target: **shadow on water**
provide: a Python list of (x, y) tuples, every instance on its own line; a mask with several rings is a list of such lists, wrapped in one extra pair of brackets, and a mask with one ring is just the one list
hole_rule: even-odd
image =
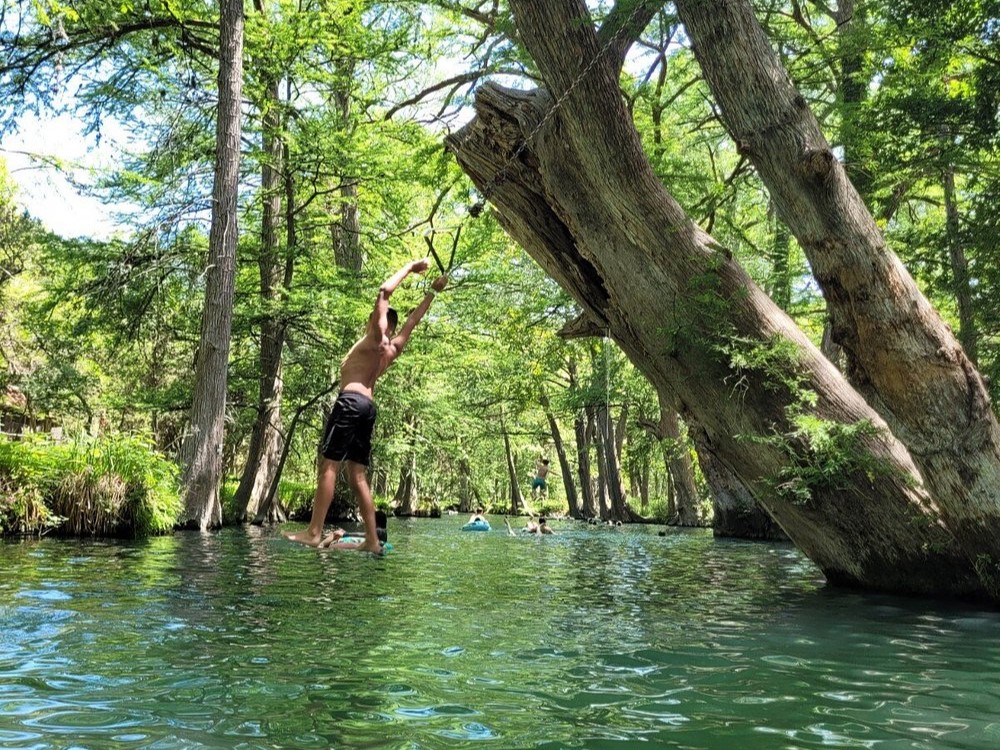
[(965, 606), (830, 589), (807, 560), (788, 545), (718, 541), (705, 531), (676, 530), (663, 537), (644, 527), (610, 529), (563, 523), (556, 537), (460, 532), (461, 519), (393, 521), (389, 530), (397, 550), (383, 558), (302, 548), (282, 540), (276, 530), (229, 530), (212, 536), (188, 533), (136, 543), (45, 541), (0, 545), (0, 747), (175, 748), (456, 748), (490, 743), (497, 748), (627, 748), (642, 742), (650, 748), (996, 748), (1000, 741), (1000, 647), (993, 638), (1000, 616)]

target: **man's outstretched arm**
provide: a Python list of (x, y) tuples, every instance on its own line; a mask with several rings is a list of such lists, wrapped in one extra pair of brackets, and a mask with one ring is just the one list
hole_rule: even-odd
[(393, 338), (392, 343), (396, 350), (396, 356), (401, 353), (414, 329), (428, 310), (436, 294), (444, 289), (448, 281), (448, 276), (442, 275), (433, 281), (431, 285), (432, 290), (426, 294), (421, 302), (409, 315), (398, 335)]
[(367, 335), (381, 343), (388, 330), (388, 319), (389, 299), (394, 291), (410, 273), (421, 273), (429, 267), (429, 261), (427, 258), (408, 263), (383, 283), (379, 290), (374, 308), (369, 320), (367, 328)]

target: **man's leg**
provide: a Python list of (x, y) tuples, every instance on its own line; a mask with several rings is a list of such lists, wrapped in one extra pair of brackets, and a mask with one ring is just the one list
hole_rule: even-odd
[(358, 550), (378, 553), (381, 552), (381, 546), (377, 538), (375, 515), (375, 508), (366, 476), (367, 467), (363, 464), (348, 460), (346, 466), (348, 480), (357, 497), (360, 511), (365, 527), (365, 542)]
[(309, 526), (303, 531), (285, 535), (286, 539), (312, 546), (319, 546), (321, 539), (326, 515), (332, 502), (340, 463), (324, 457), (320, 461), (317, 478), (317, 484)]

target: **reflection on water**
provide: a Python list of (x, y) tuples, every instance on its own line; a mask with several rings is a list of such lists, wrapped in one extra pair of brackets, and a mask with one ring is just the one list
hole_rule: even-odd
[(714, 541), (708, 532), (678, 531), (660, 538), (647, 528), (606, 529), (567, 524), (559, 537), (511, 539), (502, 532), (462, 534), (459, 519), (391, 523), (396, 550), (383, 559), (297, 547), (270, 531), (229, 531), (216, 535), (181, 534), (134, 545), (53, 541), (0, 545), (0, 746), (11, 748), (463, 748), (488, 744), (497, 748), (672, 748), (1000, 748), (1000, 615), (958, 605), (836, 591), (825, 587), (813, 567), (789, 546)]

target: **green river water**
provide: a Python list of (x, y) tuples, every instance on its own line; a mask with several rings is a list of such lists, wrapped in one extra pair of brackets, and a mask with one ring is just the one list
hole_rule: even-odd
[(1000, 748), (1000, 613), (958, 604), (857, 593), (827, 588), (815, 568), (790, 546), (716, 541), (706, 531), (676, 531), (663, 538), (647, 527), (612, 529), (557, 522), (560, 536), (539, 538), (459, 531), (464, 517), (390, 523), (395, 550), (381, 560), (343, 551), (322, 552), (288, 543), (273, 529), (178, 535), (139, 543), (99, 543), (50, 540), (0, 545), (0, 748), (723, 748), (737, 750), (763, 748)]

